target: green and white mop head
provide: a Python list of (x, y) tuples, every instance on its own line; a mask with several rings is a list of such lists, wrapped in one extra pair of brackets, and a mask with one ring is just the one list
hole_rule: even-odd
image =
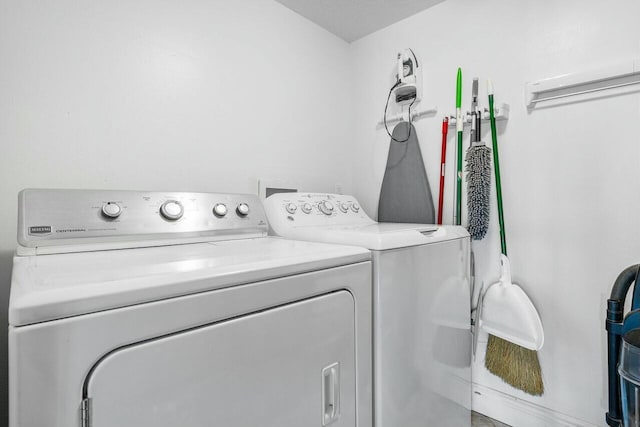
[(484, 238), (487, 232), (489, 225), (490, 210), (491, 178), (492, 174), (491, 165), (491, 149), (482, 143), (473, 143), (466, 153), (466, 174), (468, 195), (467, 199), (468, 217), (468, 230), (473, 240), (480, 240)]

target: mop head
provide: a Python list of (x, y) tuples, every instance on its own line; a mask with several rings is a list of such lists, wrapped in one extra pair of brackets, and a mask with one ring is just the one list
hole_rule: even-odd
[(493, 374), (499, 377), (505, 382), (514, 387), (534, 396), (541, 396), (544, 392), (544, 386), (538, 356), (536, 351), (527, 349), (492, 335), (489, 335), (485, 360), (485, 367)]
[(492, 173), (491, 166), (491, 149), (484, 145), (473, 146), (468, 149), (466, 155), (466, 174), (468, 189), (467, 205), (468, 209), (468, 230), (473, 240), (480, 240), (484, 238), (487, 232), (489, 225), (491, 177)]

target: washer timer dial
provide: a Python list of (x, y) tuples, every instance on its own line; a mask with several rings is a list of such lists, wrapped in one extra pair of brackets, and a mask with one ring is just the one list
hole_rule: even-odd
[(318, 206), (321, 212), (326, 215), (330, 215), (334, 212), (334, 207), (332, 203), (326, 200), (319, 203)]

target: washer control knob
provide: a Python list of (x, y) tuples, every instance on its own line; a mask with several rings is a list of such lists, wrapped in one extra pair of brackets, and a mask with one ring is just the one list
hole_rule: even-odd
[(297, 206), (293, 203), (288, 203), (285, 208), (286, 208), (286, 211), (290, 214), (295, 214), (295, 213), (297, 210)]
[(338, 205), (339, 209), (344, 213), (347, 213), (349, 209), (349, 206), (345, 203), (340, 202)]
[(304, 203), (301, 208), (304, 213), (307, 214), (311, 213), (312, 209), (313, 208), (311, 204), (307, 202), (308, 203)]
[(114, 219), (119, 217), (122, 212), (122, 209), (118, 203), (112, 202), (108, 202), (103, 204), (102, 209), (102, 215), (110, 219)]
[(173, 221), (180, 219), (184, 213), (184, 209), (182, 203), (176, 200), (167, 200), (161, 205), (160, 212), (163, 217), (168, 220)]
[(332, 203), (328, 201), (324, 201), (320, 202), (318, 206), (321, 212), (326, 215), (330, 215), (334, 212), (334, 207)]
[(237, 206), (236, 211), (237, 215), (243, 217), (247, 216), (248, 215), (250, 211), (249, 206), (245, 203), (241, 203)]
[(351, 204), (351, 210), (356, 213), (358, 213), (360, 209), (359, 205), (355, 202)]
[(220, 218), (225, 216), (227, 213), (227, 208), (225, 204), (219, 203), (215, 205), (213, 209), (213, 213), (215, 216)]

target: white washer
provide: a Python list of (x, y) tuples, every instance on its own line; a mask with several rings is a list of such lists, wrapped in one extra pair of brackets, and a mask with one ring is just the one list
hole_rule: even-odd
[(286, 238), (360, 246), (371, 250), (373, 263), (374, 339), (374, 426), (379, 427), (469, 426), (471, 400), (470, 256), (470, 237), (463, 227), (413, 224), (377, 223), (367, 216), (353, 196), (313, 193), (283, 193), (270, 196), (264, 202), (272, 233)]
[(371, 427), (371, 265), (369, 252), (360, 248), (293, 241), (268, 236), (264, 211), (256, 196), (196, 193), (59, 190), (24, 190), (19, 197), (18, 250), (14, 262), (9, 313), (10, 427), (107, 427), (302, 426)]

